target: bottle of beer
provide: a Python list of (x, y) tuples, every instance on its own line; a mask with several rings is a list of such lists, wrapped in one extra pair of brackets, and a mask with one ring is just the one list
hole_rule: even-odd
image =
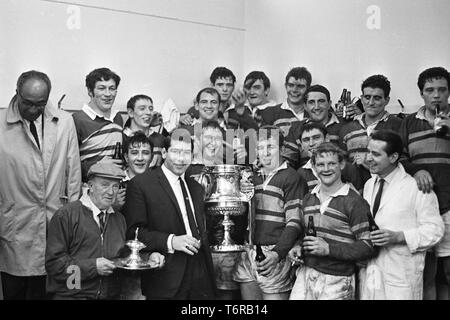
[(346, 94), (347, 90), (345, 87), (342, 92), (339, 100), (345, 105), (346, 99)]
[(114, 159), (123, 160), (122, 153), (122, 147), (120, 142), (117, 142), (115, 146), (114, 153), (112, 158)]
[(315, 237), (317, 236), (314, 224), (314, 220), (312, 215), (310, 215), (308, 219), (308, 225), (306, 231), (306, 236), (311, 236)]
[(346, 111), (347, 100), (346, 102), (347, 94), (347, 90), (348, 89), (344, 88), (341, 94), (340, 101), (342, 104), (342, 116), (345, 120), (346, 118)]
[(266, 257), (263, 252), (260, 244), (256, 244), (256, 254), (255, 261), (257, 262), (261, 262), (266, 259)]
[[(448, 133), (449, 129), (449, 127), (445, 126), (435, 126), (435, 129), (436, 135), (441, 137), (446, 135)], [(435, 123), (437, 123), (441, 118), (439, 114), (440, 114), (440, 108), (438, 104), (436, 107), (436, 118)]]

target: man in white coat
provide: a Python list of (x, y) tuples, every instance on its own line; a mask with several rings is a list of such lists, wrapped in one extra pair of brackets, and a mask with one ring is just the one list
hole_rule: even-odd
[(380, 247), (379, 255), (368, 262), (367, 268), (361, 270), (361, 299), (392, 300), (396, 299), (407, 300), (421, 300), (423, 292), (423, 271), (426, 250), (438, 243), (444, 234), (444, 225), (439, 213), (438, 201), (434, 192), (428, 193), (420, 192), (414, 178), (406, 173), (402, 165), (398, 163), (399, 158), (402, 151), (402, 141), (399, 135), (393, 131), (387, 130), (379, 130), (372, 133), (368, 146), (367, 162), (372, 176), (365, 184), (363, 196), (370, 205), (372, 214), (379, 229), (371, 232), (371, 240), (373, 244)]

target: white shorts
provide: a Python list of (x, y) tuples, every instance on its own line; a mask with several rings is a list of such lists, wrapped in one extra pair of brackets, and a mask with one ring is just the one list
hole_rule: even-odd
[[(287, 257), (278, 262), (274, 270), (267, 276), (260, 276), (256, 270), (256, 264), (255, 260), (256, 252), (255, 248), (250, 248), (243, 252), (242, 252), (233, 276), (233, 280), (241, 283), (256, 282), (264, 294), (273, 294), (282, 293), (290, 291), (294, 283), (294, 276), (295, 278), (294, 270), (291, 266), (291, 262)], [(269, 251), (273, 249), (274, 245), (264, 246), (263, 244), (262, 248), (263, 252)]]
[(447, 212), (442, 215), (443, 222), (444, 220), (445, 230), (444, 235), (440, 242), (435, 246), (434, 250), (437, 257), (445, 257), (450, 256), (450, 211)]
[(354, 300), (355, 296), (355, 275), (347, 276), (338, 276), (326, 274), (306, 266), (302, 266), (297, 269), (297, 277), (289, 299), (292, 300)]

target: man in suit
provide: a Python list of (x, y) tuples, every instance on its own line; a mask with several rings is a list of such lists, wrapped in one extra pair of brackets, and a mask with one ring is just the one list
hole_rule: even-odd
[(128, 228), (128, 237), (132, 238), (139, 226), (138, 239), (147, 246), (146, 250), (157, 251), (166, 256), (166, 263), (165, 267), (157, 271), (150, 270), (142, 273), (141, 280), (142, 293), (149, 299), (193, 300), (202, 299), (213, 299), (215, 295), (215, 288), (212, 261), (206, 231), (202, 187), (192, 178), (185, 177), (185, 172), (191, 163), (193, 144), (188, 131), (184, 129), (176, 129), (171, 135), (165, 161), (161, 167), (148, 170), (144, 173), (137, 176), (129, 182), (124, 210)]

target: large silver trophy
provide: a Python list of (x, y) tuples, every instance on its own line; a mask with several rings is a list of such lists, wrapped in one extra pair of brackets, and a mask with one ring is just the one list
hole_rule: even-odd
[(208, 231), (209, 241), (212, 252), (231, 252), (244, 251), (249, 244), (247, 239), (251, 239), (251, 227), (249, 226), (251, 207), (251, 199), (254, 192), (249, 192), (245, 194), (240, 191), (240, 178), (247, 179), (251, 176), (251, 171), (246, 170), (245, 167), (237, 165), (215, 165), (217, 166), (205, 167), (202, 174), (201, 182), (205, 189), (206, 226)]

